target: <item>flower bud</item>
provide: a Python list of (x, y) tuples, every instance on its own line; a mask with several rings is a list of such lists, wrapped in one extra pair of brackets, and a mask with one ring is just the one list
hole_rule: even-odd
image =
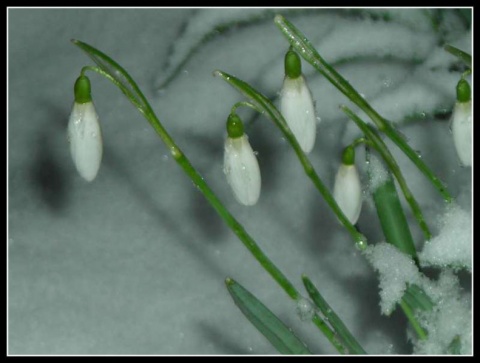
[(457, 89), (457, 101), (454, 106), (452, 117), (451, 126), (452, 133), (456, 150), (461, 163), (466, 166), (472, 166), (472, 139), (473, 129), (472, 106), (470, 86), (466, 80), (462, 79), (458, 82)]
[(342, 211), (351, 223), (354, 224), (358, 221), (362, 206), (362, 189), (359, 174), (354, 162), (355, 156), (353, 147), (349, 146), (344, 150), (342, 158), (342, 163), (340, 166), (336, 175), (333, 194), (336, 201)]
[(68, 138), (70, 145), (70, 152), (76, 168), (80, 175), (87, 181), (92, 181), (97, 175), (101, 162), (103, 151), (103, 147), (101, 131), (97, 113), (91, 99), (90, 90), (90, 80), (85, 76), (81, 75), (77, 80), (74, 87), (75, 99), (68, 123)]
[(282, 89), (280, 95), (280, 110), (284, 117), (288, 125), (304, 152), (309, 153), (313, 148), (315, 142), (316, 132), (316, 117), (314, 105), (311, 93), (301, 72), (301, 67), (300, 56), (290, 49), (285, 56), (285, 76)]
[(227, 128), (228, 136), (225, 142), (224, 157), (224, 173), (237, 201), (242, 204), (248, 206), (256, 204), (260, 196), (261, 184), (261, 174), (256, 156), (250, 145), (247, 135), (243, 131), (243, 124), (239, 117), (235, 114), (231, 114), (228, 119), (227, 124)]

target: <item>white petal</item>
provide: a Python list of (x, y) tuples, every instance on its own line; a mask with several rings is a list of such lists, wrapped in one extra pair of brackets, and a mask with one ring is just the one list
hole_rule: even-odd
[(75, 102), (69, 119), (68, 128), (68, 139), (70, 143), (70, 147), (71, 155), (77, 170), (82, 177), (88, 181), (92, 181), (96, 176), (100, 166), (103, 150), (101, 130), (96, 111), (92, 102), (88, 102), (82, 104)]
[(297, 139), (302, 149), (305, 153), (309, 153), (313, 148), (315, 142), (316, 132), (316, 116), (311, 93), (303, 77), (303, 75), (293, 79), (285, 77), (280, 97), (280, 110), (286, 120), (288, 125)]
[(250, 206), (256, 204), (260, 195), (261, 185), (261, 177), (257, 159), (251, 147), (246, 134), (238, 138), (227, 138), (225, 143), (224, 162), (224, 172), (228, 182), (232, 189), (237, 201), (244, 205)]
[(472, 104), (470, 100), (469, 102), (461, 103), (457, 102), (455, 105), (452, 118), (452, 130), (454, 142), (458, 156), (462, 164), (466, 166), (472, 166), (472, 136), (473, 132), (472, 111)]
[(353, 225), (356, 223), (359, 217), (362, 205), (362, 190), (359, 175), (355, 165), (349, 165), (341, 164), (336, 176), (333, 195), (337, 203), (345, 215)]

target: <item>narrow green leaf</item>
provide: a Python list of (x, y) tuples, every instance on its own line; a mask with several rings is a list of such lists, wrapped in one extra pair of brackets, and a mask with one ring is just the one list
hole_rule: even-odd
[(312, 354), (308, 349), (303, 342), (301, 342), (287, 326), (280, 320), (264, 305), (253, 295), (233, 279), (227, 278), (225, 282), (228, 290), (235, 303), (247, 318), (270, 342), (281, 354), (292, 354), (296, 355), (303, 354)]
[[(407, 201), (410, 206), (415, 217), (427, 240), (431, 239), (431, 233), (429, 229), (419, 205), (411, 192), (403, 175), (396, 161), (387, 146), (373, 126), (369, 125), (362, 120), (346, 106), (341, 106), (341, 108), (355, 123), (363, 132), (366, 138), (370, 140), (376, 150), (382, 157), (395, 177)], [(415, 250), (412, 240), (412, 244), (408, 249)]]
[(175, 141), (170, 135), (164, 127), (149, 104), (145, 97), (131, 77), (119, 64), (103, 53), (85, 43), (73, 39), (72, 42), (83, 50), (98, 64), (100, 68), (94, 67), (84, 67), (82, 71), (87, 70), (95, 71), (109, 80), (123, 92), (143, 115), (169, 150), (174, 159), (187, 175), (226, 224), (252, 254), (252, 255), (293, 300), (296, 300), (299, 294), (293, 285), (287, 278), (269, 258), (265, 254), (257, 243), (226, 208), (213, 191), (205, 180), (192, 165), (187, 157), (177, 145)]
[(305, 35), (291, 23), (281, 15), (276, 15), (274, 21), (277, 26), (294, 49), (298, 51), (300, 55), (341, 92), (367, 114), (380, 131), (392, 140), (431, 182), (447, 202), (451, 202), (453, 199), (443, 183), (430, 169), (391, 124), (388, 120), (382, 117), (359, 93), (350, 83), (329, 64), (320, 55)]
[(390, 172), (389, 171), (387, 180), (374, 191), (373, 196), (378, 216), (387, 242), (392, 244), (398, 248), (401, 251), (411, 256), (416, 260), (417, 260), (416, 250), (408, 223), (399, 199), (395, 184)]
[(136, 83), (124, 68), (104, 53), (88, 44), (72, 38), (72, 43), (77, 46), (85, 52), (98, 66), (102, 70), (111, 77), (111, 79), (140, 111), (147, 114), (151, 109), (143, 94)]
[(426, 311), (431, 311), (434, 306), (434, 304), (425, 292), (418, 286), (414, 284), (409, 284), (407, 289), (403, 297), (405, 301), (411, 308)]
[(471, 55), (451, 45), (448, 44), (444, 46), (444, 49), (451, 54), (458, 58), (462, 61), (470, 68), (472, 68), (472, 59)]
[(348, 219), (338, 205), (329, 190), (318, 175), (306, 154), (304, 153), (290, 129), (283, 116), (280, 112), (267, 97), (262, 94), (245, 82), (228, 73), (217, 70), (212, 74), (220, 77), (249, 99), (257, 111), (268, 118), (278, 127), (292, 147), (304, 169), (305, 172), (340, 221), (351, 235), (359, 247), (366, 248), (366, 238), (360, 233), (357, 230)]
[(325, 317), (325, 318), (331, 325), (334, 329), (336, 333), (343, 341), (350, 354), (366, 354), (365, 351), (348, 329), (343, 322), (333, 310), (326, 301), (315, 286), (307, 276), (303, 275), (302, 279), (309, 296)]
[(415, 331), (417, 333), (418, 337), (420, 340), (424, 340), (428, 339), (428, 335), (420, 324), (415, 315), (411, 306), (406, 302), (404, 298), (402, 298), (401, 302), (400, 300), (400, 305), (405, 315), (409, 321), (412, 327)]

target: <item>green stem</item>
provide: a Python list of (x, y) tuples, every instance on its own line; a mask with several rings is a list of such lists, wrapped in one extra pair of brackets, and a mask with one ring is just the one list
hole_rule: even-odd
[(286, 139), (292, 147), (305, 171), (306, 175), (310, 178), (314, 185), (340, 221), (351, 235), (360, 249), (366, 248), (366, 237), (357, 230), (344, 214), (336, 202), (333, 196), (317, 174), (312, 164), (306, 154), (304, 153), (282, 115), (266, 96), (253, 89), (250, 85), (239, 79), (225, 72), (218, 70), (214, 72), (214, 76), (219, 76), (251, 100), (257, 110), (272, 120), (276, 126), (280, 129)]
[[(189, 177), (220, 216), (251, 253), (254, 257), (292, 299), (297, 300), (299, 294), (293, 285), (287, 278), (265, 254), (251, 236), (247, 233), (243, 227), (230, 213), (224, 206), (205, 181), (176, 144), (173, 139), (164, 128), (152, 109), (147, 100), (143, 97), (144, 107), (139, 107), (136, 102), (129, 98), (141, 112), (170, 151), (174, 159)], [(123, 90), (119, 85), (117, 80), (108, 73), (96, 67), (85, 67), (82, 72), (87, 70), (94, 71), (105, 77)], [(137, 88), (136, 92), (143, 96), (142, 92)]]
[(413, 328), (417, 334), (420, 340), (426, 340), (428, 337), (427, 333), (424, 331), (415, 317), (413, 312), (412, 310), (406, 302), (402, 299), (400, 303), (400, 305), (403, 311)]
[(384, 161), (385, 161), (397, 180), (402, 191), (417, 221), (425, 236), (426, 240), (430, 240), (432, 236), (419, 205), (411, 192), (399, 167), (393, 156), (384, 142), (373, 127), (370, 127), (347, 107), (342, 105), (341, 108), (355, 123), (370, 141), (374, 148), (382, 157)]
[(290, 43), (306, 61), (310, 63), (316, 70), (324, 76), (338, 89), (348, 98), (367, 114), (375, 124), (379, 130), (385, 133), (410, 159), (417, 167), (430, 181), (437, 189), (447, 202), (451, 202), (453, 199), (447, 190), (445, 186), (428, 167), (418, 155), (405, 141), (391, 125), (389, 121), (380, 116), (360, 94), (331, 66), (321, 57), (303, 33), (281, 15), (275, 16), (275, 23)]
[(235, 113), (237, 108), (242, 107), (242, 106), (250, 108), (258, 112), (259, 111), (257, 107), (251, 103), (246, 101), (242, 101), (234, 104), (231, 109), (231, 113)]

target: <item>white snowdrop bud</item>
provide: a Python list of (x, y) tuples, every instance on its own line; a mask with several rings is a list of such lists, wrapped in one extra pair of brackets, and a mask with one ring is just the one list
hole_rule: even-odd
[(455, 104), (452, 116), (451, 128), (457, 153), (461, 163), (466, 166), (472, 166), (472, 138), (473, 130), (472, 107), (471, 94), (470, 87), (467, 81), (461, 78), (457, 85), (457, 101)]
[(362, 206), (362, 188), (358, 171), (354, 163), (355, 157), (354, 148), (350, 146), (343, 151), (342, 162), (336, 175), (333, 194), (336, 201), (342, 211), (351, 223), (355, 224), (359, 217)]
[(310, 153), (314, 146), (316, 134), (316, 117), (314, 105), (311, 93), (301, 72), (301, 62), (298, 54), (290, 50), (285, 57), (285, 76), (282, 89), (280, 95), (280, 110), (284, 117), (289, 127), (296, 138), (302, 149), (306, 153)]
[(68, 138), (70, 145), (70, 152), (76, 168), (80, 175), (86, 180), (90, 182), (95, 178), (99, 169), (102, 157), (103, 149), (101, 130), (97, 114), (90, 96), (90, 80), (85, 76), (81, 75), (77, 80), (75, 84), (75, 101), (70, 116), (68, 126)]
[(224, 173), (237, 201), (242, 204), (248, 206), (255, 205), (259, 199), (261, 187), (261, 177), (258, 162), (254, 152), (251, 147), (247, 136), (243, 131), (243, 124), (239, 117), (235, 114), (231, 114), (227, 121), (227, 128), (228, 136), (225, 142), (224, 159)]

